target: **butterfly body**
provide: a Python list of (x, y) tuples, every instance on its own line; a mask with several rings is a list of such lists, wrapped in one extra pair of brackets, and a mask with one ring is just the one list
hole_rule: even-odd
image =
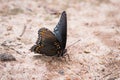
[(62, 15), (59, 22), (56, 26), (54, 30), (54, 32), (52, 32), (46, 28), (41, 28), (38, 32), (38, 38), (35, 45), (31, 47), (31, 51), (37, 53), (41, 54), (45, 54), (47, 56), (56, 56), (60, 57), (58, 56), (63, 56), (63, 54), (64, 54), (66, 50), (65, 51), (66, 42), (67, 30), (67, 26), (66, 15), (65, 10), (62, 14)]

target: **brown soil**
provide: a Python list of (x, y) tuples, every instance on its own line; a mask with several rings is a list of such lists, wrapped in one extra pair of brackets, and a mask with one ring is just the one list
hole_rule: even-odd
[[(120, 78), (120, 0), (67, 0), (63, 1), (59, 0), (0, 0), (1, 5), (0, 6), (0, 45), (1, 43), (0, 50), (0, 54), (5, 53), (12, 54), (16, 59), (16, 61), (8, 61), (6, 62), (0, 61), (0, 80), (119, 80)], [(68, 22), (67, 49), (67, 53), (69, 54), (71, 60), (66, 61), (62, 58), (54, 58), (41, 55), (37, 55), (29, 51), (32, 45), (35, 44), (37, 37), (37, 32), (40, 28), (45, 27), (53, 31), (53, 30), (57, 23), (59, 19), (61, 12), (65, 10), (67, 12)], [(80, 41), (73, 45), (69, 47), (68, 46), (79, 40)]]

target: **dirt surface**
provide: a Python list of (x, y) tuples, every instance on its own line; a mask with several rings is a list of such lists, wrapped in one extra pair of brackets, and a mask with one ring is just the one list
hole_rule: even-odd
[[(67, 0), (63, 1), (59, 0), (0, 0), (1, 5), (0, 6), (0, 54), (4, 53), (11, 54), (16, 58), (16, 61), (8, 61), (6, 62), (0, 61), (0, 80), (120, 80), (120, 0)], [(53, 30), (57, 23), (59, 19), (61, 12), (65, 10), (67, 12), (68, 22), (67, 48), (67, 52), (69, 55), (71, 60), (66, 60), (62, 58), (54, 58), (41, 55), (37, 55), (29, 51), (32, 45), (36, 43), (37, 37), (37, 33), (40, 28), (45, 27), (53, 31)], [(81, 40), (75, 44), (71, 46), (69, 45), (79, 40)]]

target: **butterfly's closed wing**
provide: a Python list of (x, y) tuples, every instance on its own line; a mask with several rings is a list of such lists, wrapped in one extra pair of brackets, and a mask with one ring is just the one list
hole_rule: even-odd
[(54, 33), (57, 38), (59, 41), (61, 45), (62, 49), (63, 50), (64, 50), (66, 46), (67, 36), (67, 19), (66, 12), (64, 10), (63, 13), (62, 12), (61, 17), (58, 23), (54, 29)]
[(64, 52), (65, 54), (66, 49), (65, 49), (67, 37), (67, 18), (66, 13), (64, 10), (59, 21), (54, 30), (54, 33), (53, 33), (49, 30), (45, 28), (41, 28), (38, 32), (38, 39), (36, 43), (36, 45), (32, 46), (31, 51), (37, 53), (44, 54), (48, 56), (56, 56), (54, 55), (59, 56), (63, 56)]
[(54, 34), (49, 30), (45, 28), (41, 28), (38, 32), (38, 39), (36, 43), (36, 45), (34, 45), (31, 49), (31, 51), (38, 53), (47, 55), (48, 56), (60, 55), (59, 54), (61, 50), (61, 47), (59, 42)]

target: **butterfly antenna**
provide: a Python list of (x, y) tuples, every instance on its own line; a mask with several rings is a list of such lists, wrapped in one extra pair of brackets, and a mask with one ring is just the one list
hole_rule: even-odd
[(72, 46), (78, 42), (80, 41), (80, 39), (76, 41), (67, 47), (68, 48)]

